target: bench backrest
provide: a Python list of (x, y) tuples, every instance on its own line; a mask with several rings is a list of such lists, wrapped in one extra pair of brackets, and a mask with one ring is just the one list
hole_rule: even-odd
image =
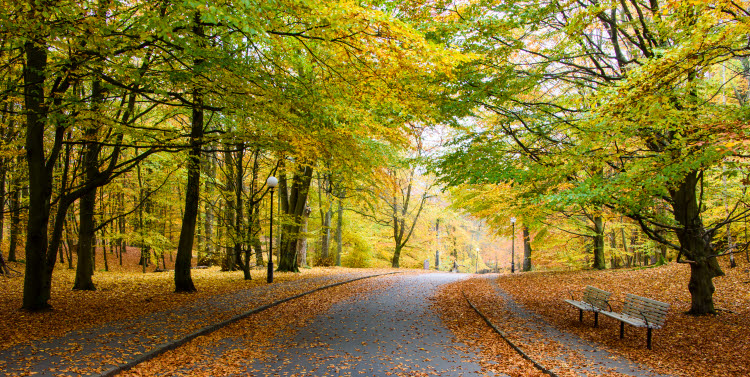
[(644, 315), (650, 324), (654, 325), (663, 326), (665, 321), (668, 310), (670, 305), (666, 303), (638, 296), (631, 294), (627, 294), (623, 307), (622, 313), (638, 318), (643, 318)]
[(607, 292), (592, 286), (587, 286), (583, 292), (583, 301), (588, 303), (602, 310), (608, 310), (608, 306), (607, 302), (612, 293)]

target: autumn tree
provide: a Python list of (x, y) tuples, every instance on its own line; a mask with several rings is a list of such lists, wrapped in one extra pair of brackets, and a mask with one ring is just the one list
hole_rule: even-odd
[[(727, 141), (745, 138), (742, 118), (728, 110), (735, 105), (717, 106), (711, 102), (715, 92), (703, 73), (746, 50), (746, 38), (739, 18), (747, 12), (740, 5), (721, 2), (692, 3), (684, 2), (636, 1), (606, 4), (595, 1), (583, 1), (563, 4), (531, 1), (514, 1), (468, 7), (467, 30), (473, 30), (464, 47), (489, 52), (486, 58), (467, 66), (465, 103), (493, 115), (505, 145), (515, 145), (505, 160), (514, 162), (499, 168), (497, 174), (484, 175), (485, 182), (502, 181), (534, 184), (534, 194), (555, 205), (585, 205), (596, 210), (604, 206), (634, 219), (646, 235), (679, 251), (680, 261), (690, 264), (691, 314), (714, 313), (712, 278), (721, 274), (711, 242), (718, 229), (745, 216), (737, 213), (712, 224), (704, 224), (701, 199), (703, 175), (721, 163), (724, 156), (743, 153), (727, 146)], [(485, 134), (476, 133), (473, 160), (480, 160), (489, 144)], [(658, 210), (664, 202), (670, 207), (667, 214)]]

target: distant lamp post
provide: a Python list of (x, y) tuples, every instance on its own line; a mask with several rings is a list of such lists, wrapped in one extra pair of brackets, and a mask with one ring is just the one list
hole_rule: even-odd
[(512, 228), (512, 247), (511, 268), (511, 273), (515, 273), (515, 259), (514, 255), (515, 243), (515, 227), (516, 219), (515, 217), (511, 217), (510, 222), (511, 220)]
[(268, 254), (268, 259), (267, 282), (269, 284), (273, 282), (273, 258), (272, 260), (273, 252), (272, 254), (273, 246), (273, 208), (274, 206), (273, 195), (275, 187), (278, 185), (278, 180), (274, 176), (270, 176), (267, 180), (266, 184), (270, 189), (270, 228), (270, 232)]

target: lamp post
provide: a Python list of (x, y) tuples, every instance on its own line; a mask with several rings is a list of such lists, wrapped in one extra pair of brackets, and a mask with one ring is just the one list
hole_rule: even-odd
[(515, 273), (515, 259), (514, 255), (515, 243), (515, 225), (516, 219), (515, 217), (511, 217), (510, 222), (511, 220), (512, 228), (512, 248), (511, 269), (511, 273)]
[(266, 184), (270, 189), (270, 197), (271, 201), (270, 208), (270, 232), (268, 254), (268, 259), (267, 282), (269, 284), (273, 282), (273, 258), (272, 260), (273, 252), (272, 253), (273, 245), (273, 208), (274, 204), (273, 199), (274, 188), (278, 185), (278, 180), (274, 176), (270, 176), (267, 180)]

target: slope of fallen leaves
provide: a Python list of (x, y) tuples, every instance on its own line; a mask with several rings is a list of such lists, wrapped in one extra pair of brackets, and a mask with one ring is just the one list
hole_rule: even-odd
[(445, 326), (450, 329), (457, 343), (467, 345), (470, 349), (479, 350), (480, 364), (485, 372), (489, 371), (497, 374), (515, 377), (522, 376), (547, 376), (535, 368), (532, 363), (524, 359), (471, 308), (463, 296), (462, 291), (466, 293), (472, 301), (492, 299), (494, 295), (491, 288), (484, 279), (472, 279), (470, 280), (447, 284), (441, 288), (433, 299), (433, 307), (439, 314)]
[[(21, 310), (23, 286), (23, 276), (0, 277), (0, 310), (4, 319), (0, 323), (0, 350), (42, 338), (60, 336), (70, 331), (183, 306), (214, 295), (225, 294), (266, 284), (265, 269), (259, 269), (252, 272), (252, 280), (244, 280), (242, 271), (220, 272), (218, 267), (192, 270), (192, 277), (199, 292), (191, 294), (174, 294), (174, 272), (147, 273), (137, 272), (140, 268), (137, 264), (137, 253), (133, 251), (123, 255), (135, 258), (124, 262), (125, 267), (119, 267), (114, 260), (109, 262), (114, 271), (108, 272), (97, 270), (93, 278), (97, 291), (71, 291), (75, 278), (75, 270), (70, 270), (61, 264), (55, 269), (50, 303), (53, 310), (37, 313), (31, 313)], [(341, 268), (303, 269), (301, 273), (274, 273), (274, 283), (360, 271), (356, 274), (364, 274), (361, 270)], [(10, 268), (23, 272), (24, 264), (12, 263)], [(101, 268), (101, 261), (97, 260), (97, 268)], [(379, 273), (374, 271), (365, 271), (369, 274)]]
[[(252, 315), (209, 334), (195, 339), (182, 346), (167, 352), (153, 359), (137, 365), (133, 369), (123, 372), (119, 376), (150, 376), (154, 375), (177, 376), (267, 375), (261, 370), (251, 369), (251, 365), (258, 365), (281, 353), (279, 349), (296, 346), (292, 341), (297, 331), (307, 325), (317, 316), (328, 311), (334, 303), (355, 299), (372, 291), (387, 289), (390, 284), (388, 279), (367, 279), (323, 290), (301, 297)], [(303, 373), (294, 375), (307, 375)], [(321, 341), (320, 346), (325, 346)]]
[[(640, 269), (563, 272), (535, 272), (501, 276), (496, 280), (499, 286), (527, 309), (533, 311), (558, 328), (599, 344), (604, 348), (650, 367), (659, 372), (679, 376), (750, 376), (750, 264), (743, 260), (738, 260), (739, 266), (731, 269), (722, 261), (725, 276), (714, 279), (716, 290), (714, 296), (715, 305), (719, 310), (717, 315), (693, 316), (686, 314), (690, 307), (690, 297), (687, 287), (690, 272), (688, 266), (674, 263), (659, 267)], [(612, 293), (614, 311), (620, 310), (625, 294), (630, 293), (669, 303), (671, 306), (664, 329), (654, 330), (654, 350), (646, 349), (646, 330), (625, 325), (625, 339), (619, 339), (619, 322), (600, 315), (599, 328), (593, 328), (593, 314), (584, 312), (584, 323), (578, 322), (578, 310), (562, 301), (573, 296), (579, 300), (582, 290), (588, 284)]]

